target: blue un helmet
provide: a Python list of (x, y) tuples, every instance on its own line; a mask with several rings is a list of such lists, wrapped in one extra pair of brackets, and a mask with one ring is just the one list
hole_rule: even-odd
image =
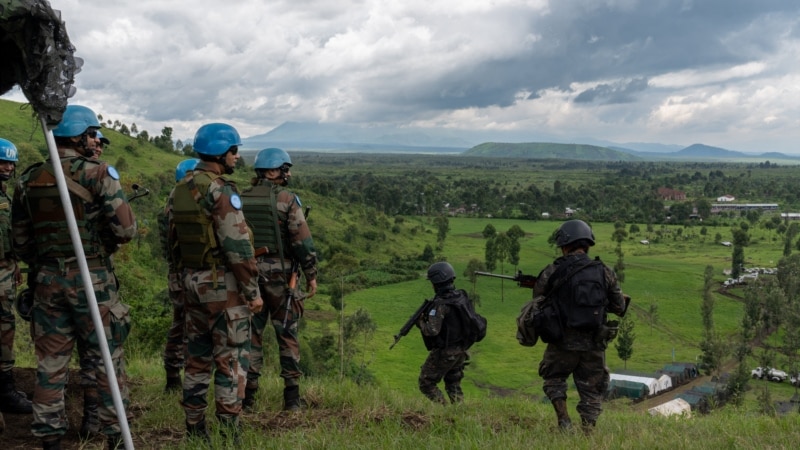
[(99, 129), (101, 126), (95, 113), (87, 107), (78, 105), (68, 105), (62, 117), (61, 121), (53, 131), (54, 137), (72, 137), (82, 135), (87, 129), (92, 128)]
[(254, 167), (256, 169), (275, 169), (281, 167), (285, 164), (291, 167), (292, 165), (291, 159), (287, 152), (278, 148), (267, 148), (258, 152), (255, 160)]
[(18, 162), (18, 151), (15, 145), (11, 142), (5, 139), (0, 138), (0, 160), (14, 162)]
[(110, 144), (110, 140), (103, 135), (100, 131), (97, 131), (97, 133), (96, 138), (104, 145), (108, 145)]
[(176, 178), (176, 182), (180, 181), (185, 177), (188, 172), (194, 170), (199, 161), (199, 160), (194, 158), (192, 159), (187, 159), (178, 163), (175, 174)]
[(232, 126), (221, 123), (212, 123), (201, 126), (195, 134), (193, 145), (195, 152), (199, 154), (211, 156), (220, 156), (226, 153), (232, 146), (241, 146), (242, 144), (239, 134)]

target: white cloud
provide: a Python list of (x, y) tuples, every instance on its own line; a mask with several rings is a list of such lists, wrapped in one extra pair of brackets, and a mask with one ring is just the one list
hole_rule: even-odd
[[(798, 85), (800, 5), (793, 1), (748, 2), (672, 0), (645, 2), (638, 0), (492, 0), (411, 0), (394, 3), (380, 0), (232, 0), (223, 3), (207, 0), (50, 0), (53, 7), (60, 10), (78, 54), (87, 62), (77, 78), (75, 102), (90, 106), (107, 118), (133, 124), (153, 134), (170, 125), (178, 138), (190, 138), (204, 121), (228, 121), (245, 136), (263, 133), (286, 121), (376, 123), (472, 129), (514, 130), (542, 136), (670, 143), (698, 143), (756, 151), (762, 142), (771, 149), (794, 151), (800, 114)], [(21, 100), (18, 92), (4, 97)]]

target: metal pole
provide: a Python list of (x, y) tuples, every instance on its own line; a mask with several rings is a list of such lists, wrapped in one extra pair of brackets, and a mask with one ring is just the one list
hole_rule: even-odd
[[(82, 277), (90, 311), (95, 330), (98, 335), (98, 341), (107, 375), (117, 416), (127, 450), (133, 450), (133, 444), (119, 388), (114, 366), (105, 336), (105, 330), (99, 310), (89, 271), (72, 207), (63, 169), (60, 163), (60, 159), (52, 132), (48, 127), (44, 117), (40, 116), (41, 123), (47, 144), (60, 197), (65, 214), (73, 246)], [(103, 339), (99, 338), (99, 331), (103, 331)]]

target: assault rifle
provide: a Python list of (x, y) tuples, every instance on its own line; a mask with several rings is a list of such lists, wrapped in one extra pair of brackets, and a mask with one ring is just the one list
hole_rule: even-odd
[(497, 274), (486, 272), (478, 271), (472, 272), (476, 275), (482, 276), (486, 276), (511, 280), (517, 283), (519, 287), (524, 288), (528, 288), (533, 289), (537, 280), (537, 276), (523, 274), (521, 270), (514, 276)]
[(431, 299), (426, 299), (422, 304), (411, 316), (408, 320), (402, 327), (398, 333), (394, 335), (394, 343), (390, 346), (390, 350), (397, 344), (402, 337), (406, 336), (411, 329), (417, 321), (420, 316), (429, 308), (433, 300)]
[[(287, 296), (286, 309), (282, 327), (285, 329), (287, 324), (289, 315), (292, 311), (291, 306), (294, 299), (294, 291), (297, 285), (300, 275), (300, 265), (298, 259), (293, 259), (290, 277), (288, 285), (289, 289)], [(307, 206), (304, 214), (307, 219), (310, 210), (310, 206)]]

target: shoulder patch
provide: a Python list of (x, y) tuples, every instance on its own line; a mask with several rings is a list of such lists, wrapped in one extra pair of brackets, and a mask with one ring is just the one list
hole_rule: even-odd
[(298, 196), (295, 193), (295, 200), (298, 206), (302, 207), (302, 204)]
[(120, 177), (118, 172), (114, 167), (109, 165), (107, 168), (107, 172), (109, 176), (115, 180), (119, 180)]
[(242, 201), (239, 195), (237, 194), (232, 194), (230, 198), (230, 202), (233, 207), (237, 210), (241, 210), (242, 206)]

